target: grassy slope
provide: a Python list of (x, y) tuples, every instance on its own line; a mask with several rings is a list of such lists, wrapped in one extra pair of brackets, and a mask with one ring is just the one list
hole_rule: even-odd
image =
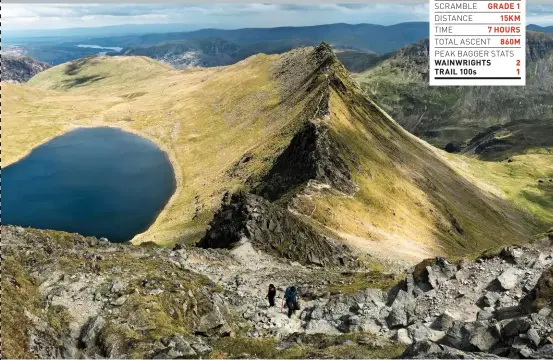
[(488, 187), (490, 191), (505, 199), (530, 212), (544, 224), (553, 224), (553, 183), (549, 180), (553, 178), (553, 155), (537, 153), (513, 156), (512, 162), (495, 162), (481, 161), (464, 156), (458, 156), (444, 153), (443, 156), (447, 158), (452, 165), (474, 182), (483, 187)]
[[(281, 56), (257, 55), (230, 67), (182, 71), (172, 70), (146, 58), (104, 57), (86, 60), (76, 66), (61, 65), (38, 75), (26, 86), (5, 86), (5, 163), (12, 163), (40, 143), (75, 126), (117, 126), (149, 137), (168, 152), (177, 172), (178, 190), (153, 226), (135, 241), (150, 240), (162, 243), (181, 238), (192, 241), (201, 234), (225, 190), (242, 186), (244, 181), (264, 173), (306, 118), (313, 93), (308, 92), (288, 97), (271, 75), (272, 67)], [(303, 210), (313, 206), (308, 216), (343, 236), (345, 240), (369, 251), (380, 249), (385, 255), (409, 256), (414, 259), (437, 253), (464, 253), (501, 243), (526, 241), (538, 227), (499, 197), (480, 189), (453, 169), (429, 146), (410, 135), (366, 99), (354, 86), (341, 64), (335, 62), (333, 66), (345, 90), (337, 84), (331, 86), (329, 127), (332, 135), (344, 149), (346, 158), (358, 160), (349, 164), (361, 190), (352, 198), (330, 192), (301, 198)], [(455, 230), (456, 223), (464, 229), (463, 235)], [(234, 166), (247, 155), (251, 160)]]
[[(264, 143), (267, 138), (274, 139), (269, 148), (264, 149), (266, 157), (271, 158), (278, 149), (279, 144), (286, 144), (290, 135), (279, 135), (279, 131), (288, 124), (295, 115), (295, 110), (279, 103), (277, 90), (269, 78), (270, 57), (259, 55), (227, 68), (204, 69), (196, 71), (174, 71), (146, 58), (118, 57), (95, 58), (81, 62), (75, 75), (67, 74), (68, 65), (60, 65), (33, 78), (28, 86), (5, 86), (5, 146), (4, 161), (6, 165), (15, 161), (37, 145), (76, 126), (96, 126), (103, 125), (120, 127), (150, 138), (168, 152), (177, 173), (178, 189), (169, 204), (145, 237), (160, 242), (180, 236), (196, 236), (204, 227), (227, 187), (238, 186), (244, 179), (229, 179), (225, 172), (250, 149)], [(260, 171), (265, 165), (263, 156), (249, 163), (250, 172)]]

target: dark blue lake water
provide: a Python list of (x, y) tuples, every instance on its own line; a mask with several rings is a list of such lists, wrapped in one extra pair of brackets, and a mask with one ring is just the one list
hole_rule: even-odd
[(78, 129), (57, 137), (33, 150), (27, 157), (3, 169), (1, 178), (2, 198), (1, 208), (2, 224), (17, 225), (79, 233), (86, 236), (105, 237), (114, 242), (128, 241), (149, 227), (174, 193), (176, 185), (173, 169), (167, 155), (148, 139), (116, 129), (106, 128)]

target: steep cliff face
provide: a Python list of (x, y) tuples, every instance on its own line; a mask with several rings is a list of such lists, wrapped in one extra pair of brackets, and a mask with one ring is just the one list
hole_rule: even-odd
[(48, 69), (51, 65), (37, 61), (29, 57), (24, 56), (2, 55), (1, 58), (1, 81), (17, 83), (22, 83), (27, 81), (38, 73)]

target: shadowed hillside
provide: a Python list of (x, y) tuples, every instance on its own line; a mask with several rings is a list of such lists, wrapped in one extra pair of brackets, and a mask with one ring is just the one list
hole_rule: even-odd
[[(92, 57), (57, 66), (36, 76), (26, 85), (6, 85), (5, 162), (9, 164), (24, 155), (35, 146), (76, 126), (116, 126), (149, 137), (168, 152), (176, 171), (178, 188), (168, 205), (149, 230), (135, 238), (136, 243), (147, 240), (160, 243), (193, 242), (202, 238), (225, 192), (252, 191), (287, 209), (299, 221), (318, 232), (381, 259), (395, 259), (411, 263), (434, 254), (465, 254), (501, 244), (527, 241), (542, 226), (484, 186), (461, 175), (434, 149), (405, 131), (362, 92), (326, 43), (314, 48), (302, 48), (280, 55), (256, 55), (229, 67), (179, 71), (143, 57)], [(280, 219), (279, 211), (269, 211)]]
[(428, 55), (429, 47), (427, 38), (399, 50), (389, 59), (362, 74), (357, 78), (369, 96), (379, 103), (406, 129), (416, 135), (441, 148), (450, 142), (461, 143), (469, 140), (490, 126), (518, 121), (535, 120), (534, 132), (546, 131), (546, 126), (553, 120), (553, 100), (551, 93), (553, 86), (553, 70), (552, 65), (553, 35), (539, 32), (527, 31), (527, 85), (523, 87), (432, 87), (428, 86)]

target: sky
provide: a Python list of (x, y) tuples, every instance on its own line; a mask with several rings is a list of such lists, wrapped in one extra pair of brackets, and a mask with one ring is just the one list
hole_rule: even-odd
[[(270, 4), (239, 4), (225, 3), (203, 5), (181, 4), (26, 4), (2, 4), (2, 30), (56, 29), (63, 28), (92, 27), (131, 24), (169, 24), (176, 23), (198, 27), (214, 27), (225, 29), (253, 27), (301, 26), (344, 22), (352, 24), (365, 23), (388, 25), (410, 21), (428, 21), (428, 1), (423, 3), (399, 4), (388, 3), (354, 4), (294, 4), (290, 3)], [(553, 5), (529, 4), (527, 8), (527, 24), (553, 25)]]

